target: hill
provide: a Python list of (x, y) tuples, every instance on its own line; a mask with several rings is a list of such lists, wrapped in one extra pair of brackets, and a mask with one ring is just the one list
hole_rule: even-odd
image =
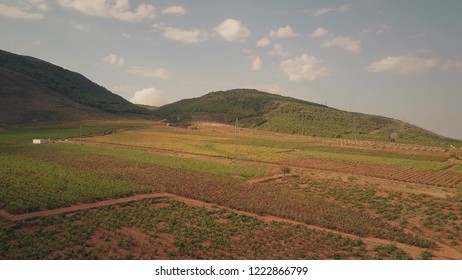
[(195, 120), (207, 120), (233, 124), (237, 118), (241, 127), (253, 128), (270, 131), (284, 133), (326, 137), (365, 140), (388, 141), (406, 143), (447, 146), (452, 143), (460, 144), (460, 142), (434, 133), (396, 119), (379, 116), (344, 111), (318, 104), (297, 99), (250, 89), (236, 89), (227, 91), (212, 92), (199, 98), (187, 99), (163, 106), (157, 109), (154, 114), (175, 124), (183, 125)]
[(153, 111), (157, 109), (159, 107), (157, 106), (148, 105), (142, 104), (135, 104), (138, 106), (146, 109), (150, 111)]
[(150, 114), (149, 111), (133, 104), (123, 98), (96, 84), (80, 74), (36, 58), (18, 55), (0, 50), (0, 101), (1, 106), (0, 121), (5, 124), (12, 124), (49, 121), (66, 121), (78, 118), (105, 117), (115, 117), (115, 114)]

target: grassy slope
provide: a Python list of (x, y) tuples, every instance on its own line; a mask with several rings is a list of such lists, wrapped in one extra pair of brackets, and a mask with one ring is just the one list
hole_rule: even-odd
[[(8, 82), (2, 80), (2, 85), (0, 95), (2, 99), (6, 96), (25, 94), (38, 94), (53, 95), (61, 99), (62, 103), (65, 105), (73, 101), (75, 109), (75, 102), (107, 112), (114, 113), (128, 113), (149, 114), (149, 111), (131, 103), (121, 97), (94, 83), (82, 75), (33, 57), (21, 56), (0, 50), (0, 68), (4, 74), (7, 70), (24, 75), (15, 77), (20, 80)], [(41, 92), (30, 92), (29, 88), (40, 88)], [(10, 77), (13, 74), (9, 73)]]
[(77, 104), (76, 102), (48, 88), (38, 81), (23, 74), (0, 67), (0, 101), (0, 126), (4, 126), (18, 124), (48, 123), (76, 121), (80, 119), (114, 119), (116, 116), (107, 112), (103, 112), (99, 109), (83, 105), (78, 105), (78, 110), (76, 110)]
[(201, 115), (203, 120), (204, 113), (208, 113), (216, 120), (220, 120), (227, 123), (233, 123), (238, 117), (240, 126), (249, 127), (270, 131), (285, 133), (364, 140), (393, 141), (397, 142), (447, 146), (452, 143), (460, 146), (460, 141), (449, 139), (410, 124), (394, 119), (379, 116), (348, 112), (318, 104), (253, 90), (241, 89), (227, 91), (213, 92), (199, 98), (187, 99), (161, 107), (155, 111), (155, 114), (174, 123), (182, 124), (187, 123), (194, 119), (196, 115)]

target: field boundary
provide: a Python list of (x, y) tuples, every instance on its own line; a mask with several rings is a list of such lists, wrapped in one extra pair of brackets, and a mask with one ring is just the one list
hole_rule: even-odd
[[(210, 210), (227, 210), (242, 215), (253, 217), (267, 223), (275, 222), (288, 223), (294, 225), (300, 225), (308, 227), (310, 229), (328, 232), (339, 235), (343, 237), (362, 240), (367, 246), (384, 246), (392, 244), (409, 254), (413, 258), (417, 260), (424, 249), (420, 247), (410, 245), (379, 238), (371, 237), (363, 237), (322, 227), (311, 225), (305, 223), (270, 215), (259, 215), (255, 213), (235, 209), (181, 196), (168, 193), (149, 193), (120, 198), (112, 199), (86, 204), (80, 204), (61, 208), (14, 215), (0, 209), (0, 215), (9, 220), (14, 222), (54, 215), (67, 214), (84, 210), (94, 209), (102, 207), (138, 201), (153, 198), (162, 198), (173, 199), (194, 207), (201, 207)], [(443, 244), (437, 242), (439, 249), (434, 251), (434, 256), (439, 259), (462, 260), (462, 252)]]
[(169, 197), (173, 195), (166, 193), (152, 193), (148, 194), (143, 194), (120, 198), (109, 199), (86, 204), (82, 204), (72, 205), (72, 206), (53, 209), (49, 209), (38, 211), (20, 214), (12, 214), (7, 212), (3, 210), (0, 210), (0, 215), (9, 220), (14, 222), (37, 218), (41, 217), (58, 215), (81, 211), (83, 210), (99, 208), (101, 207), (114, 205), (131, 202), (135, 202), (143, 199), (156, 198)]

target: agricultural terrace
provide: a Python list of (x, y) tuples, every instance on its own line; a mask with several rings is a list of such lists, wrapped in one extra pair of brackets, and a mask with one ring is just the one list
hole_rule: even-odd
[[(0, 140), (8, 145), (0, 145), (0, 209), (6, 217), (28, 213), (39, 213), (47, 209), (60, 209), (102, 202), (112, 204), (70, 213), (38, 217), (23, 221), (0, 220), (1, 259), (36, 258), (83, 258), (224, 259), (228, 258), (271, 259), (346, 259), (404, 259), (411, 258), (462, 259), (462, 175), (459, 164), (449, 160), (449, 154), (439, 151), (422, 151), (329, 145), (322, 138), (294, 136), (227, 127), (198, 125), (196, 129), (168, 127), (163, 124), (142, 122), (137, 123), (92, 123), (92, 129), (83, 130), (83, 138), (79, 139), (80, 129), (69, 127), (47, 127), (30, 130), (17, 130), (0, 133)], [(31, 140), (40, 132), (55, 140), (65, 140), (46, 145), (32, 145)], [(151, 198), (130, 202), (130, 196), (167, 193), (169, 198)], [(119, 197), (129, 202), (118, 203)]]

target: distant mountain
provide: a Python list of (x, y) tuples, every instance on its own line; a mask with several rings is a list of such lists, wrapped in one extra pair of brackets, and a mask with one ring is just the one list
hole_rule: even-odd
[(0, 50), (0, 124), (17, 124), (35, 122), (58, 121), (65, 121), (86, 118), (102, 117), (107, 118), (122, 114), (151, 114), (147, 109), (136, 106), (123, 98), (96, 84), (80, 74), (36, 58), (18, 55)]
[(195, 120), (222, 122), (232, 124), (238, 119), (240, 126), (275, 132), (316, 136), (365, 140), (372, 140), (447, 146), (451, 143), (461, 142), (444, 137), (410, 124), (395, 119), (379, 116), (344, 111), (318, 104), (297, 99), (259, 91), (251, 89), (235, 89), (227, 91), (212, 92), (201, 97), (183, 100), (160, 107), (154, 111), (154, 114), (175, 124), (183, 125)]

